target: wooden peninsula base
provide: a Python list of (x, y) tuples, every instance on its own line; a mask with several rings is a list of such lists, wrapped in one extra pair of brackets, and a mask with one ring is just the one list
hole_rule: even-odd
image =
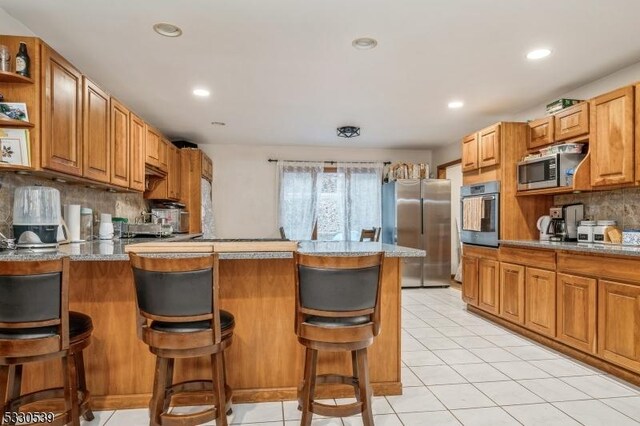
[[(252, 402), (296, 399), (297, 387), (303, 375), (303, 346), (298, 343), (294, 331), (294, 303), (295, 291), (293, 259), (248, 259), (220, 260), (220, 286), (221, 308), (234, 314), (236, 322), (233, 342), (226, 356), (228, 379), (234, 393), (234, 402)], [(135, 296), (130, 267), (128, 261), (72, 261), (70, 280), (70, 308), (91, 315), (94, 325), (92, 343), (85, 351), (85, 358), (88, 387), (92, 393), (93, 408), (98, 410), (147, 407), (150, 399), (154, 373), (154, 358), (146, 346), (137, 338)], [(389, 257), (385, 259), (381, 300), (382, 330), (369, 351), (371, 381), (375, 396), (401, 394), (400, 325), (401, 308), (400, 281), (401, 259)], [(60, 383), (59, 362), (25, 366), (23, 393)], [(209, 361), (203, 358), (188, 362), (183, 360), (176, 365), (176, 382), (186, 378), (211, 377)], [(320, 355), (319, 373), (332, 372), (350, 375), (351, 369), (348, 353), (329, 353)], [(331, 397), (352, 396), (352, 387), (331, 388)], [(320, 397), (329, 395), (326, 388), (318, 388)], [(206, 402), (204, 396), (197, 402)]]

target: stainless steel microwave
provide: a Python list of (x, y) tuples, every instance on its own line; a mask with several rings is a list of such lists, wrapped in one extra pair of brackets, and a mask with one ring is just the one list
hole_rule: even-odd
[(582, 160), (586, 154), (570, 153), (558, 153), (551, 155), (545, 156), (522, 161), (517, 164), (517, 173), (518, 191), (558, 187), (571, 185), (573, 173), (571, 173)]

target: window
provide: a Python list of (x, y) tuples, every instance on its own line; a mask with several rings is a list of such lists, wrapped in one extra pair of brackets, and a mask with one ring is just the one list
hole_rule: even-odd
[(363, 228), (379, 227), (381, 220), (381, 182), (383, 165), (376, 163), (340, 163), (334, 168), (325, 168), (323, 163), (302, 163), (280, 162), (280, 199), (279, 210), (280, 225), (284, 228), (287, 238), (305, 240), (310, 239), (315, 225), (318, 240), (358, 241)]

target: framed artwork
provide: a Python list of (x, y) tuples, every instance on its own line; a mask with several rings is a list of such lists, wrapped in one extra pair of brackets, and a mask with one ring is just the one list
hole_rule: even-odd
[(22, 129), (0, 129), (0, 162), (17, 165), (30, 166), (29, 134), (28, 130)]
[(0, 118), (10, 119), (24, 121), (29, 121), (28, 118), (27, 107), (25, 103), (0, 102)]

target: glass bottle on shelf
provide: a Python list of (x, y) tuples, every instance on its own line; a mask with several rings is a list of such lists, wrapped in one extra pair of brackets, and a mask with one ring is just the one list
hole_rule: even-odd
[(0, 71), (10, 72), (11, 64), (10, 58), (11, 59), (10, 53), (8, 47), (4, 45), (0, 45)]
[(26, 43), (20, 42), (19, 50), (16, 56), (16, 73), (25, 77), (30, 77), (30, 59), (27, 52), (27, 48)]

